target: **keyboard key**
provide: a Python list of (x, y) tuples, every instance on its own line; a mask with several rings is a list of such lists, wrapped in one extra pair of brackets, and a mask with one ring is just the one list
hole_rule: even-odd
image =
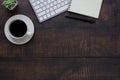
[(46, 10), (46, 7), (43, 7), (43, 10)]
[(40, 4), (40, 1), (35, 2), (38, 4)]
[(33, 6), (36, 6), (38, 4), (34, 3), (33, 2)]
[(60, 5), (59, 3), (57, 6), (58, 8), (62, 6)]
[(47, 2), (44, 2), (44, 5), (47, 5)]
[(50, 5), (45, 6), (48, 8), (46, 9), (50, 8)]
[(44, 20), (43, 17), (40, 17), (39, 20), (42, 21)]
[(45, 19), (47, 19), (47, 16), (45, 15), (42, 17)]
[(52, 7), (55, 9), (53, 10), (57, 9), (57, 6)]
[(50, 0), (47, 1), (49, 5), (50, 1)]
[(60, 0), (57, 0), (58, 3), (60, 3)]
[(42, 11), (42, 9), (40, 7), (37, 11), (36, 9), (36, 13), (38, 13)]
[(55, 0), (54, 5), (57, 5), (57, 2)]
[[(45, 0), (40, 0), (40, 2), (43, 2)], [(36, 0), (36, 1), (37, 1), (38, 0)]]
[(68, 5), (64, 5), (66, 6), (60, 8), (54, 11), (57, 13), (61, 13), (59, 12), (66, 10), (68, 7)]
[(45, 14), (45, 11), (41, 12), (37, 15), (40, 16), (41, 16)]
[(50, 8), (50, 11), (53, 11), (53, 8)]
[(49, 13), (51, 11), (48, 9), (47, 8), (46, 13)]
[(50, 4), (51, 8), (54, 4), (52, 3)]
[(33, 7), (35, 8), (35, 10), (39, 8), (40, 8), (38, 4), (37, 6)]
[(53, 10), (51, 13), (52, 16), (56, 14), (55, 13)]
[(41, 3), (40, 6), (41, 7), (45, 6)]
[(48, 12), (47, 17), (49, 18), (51, 16)]

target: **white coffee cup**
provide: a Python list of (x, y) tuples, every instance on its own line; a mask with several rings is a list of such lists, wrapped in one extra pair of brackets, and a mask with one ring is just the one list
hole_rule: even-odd
[[(27, 23), (23, 20), (18, 19), (11, 21), (11, 22), (8, 26), (8, 33), (11, 38), (18, 40), (18, 39), (22, 39), (28, 36), (31, 36), (32, 34), (29, 30), (29, 26), (28, 28), (29, 24), (28, 26)], [(17, 23), (18, 23), (18, 24), (17, 25)], [(21, 24), (20, 25), (20, 23), (21, 23)], [(22, 26), (22, 24), (23, 24), (23, 25)], [(24, 30), (25, 29), (27, 30)], [(21, 32), (20, 33), (20, 31), (21, 31)], [(23, 33), (22, 34), (22, 32), (23, 32)]]
[[(29, 40), (33, 37), (34, 31), (34, 25), (31, 19), (28, 17), (24, 15), (18, 14), (20, 15), (15, 15), (11, 17), (6, 21), (4, 31), (5, 35), (8, 40), (14, 44), (20, 45), (23, 44), (27, 43), (29, 41), (31, 41)], [(23, 24), (22, 26), (20, 25)]]

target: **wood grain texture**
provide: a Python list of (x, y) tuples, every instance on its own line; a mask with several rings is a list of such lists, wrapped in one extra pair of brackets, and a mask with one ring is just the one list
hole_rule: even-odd
[[(28, 0), (18, 0), (19, 4), (19, 6), (13, 11), (9, 11), (6, 9), (1, 5), (0, 6), (0, 61), (0, 80), (120, 80), (120, 0), (104, 0), (99, 20), (96, 21), (96, 23), (91, 23), (73, 19), (67, 18), (65, 17), (66, 13), (64, 13), (43, 23), (40, 24), (37, 19), (30, 5)], [(18, 46), (12, 44), (5, 38), (4, 33), (4, 25), (7, 20), (7, 19), (16, 14), (22, 14), (26, 15), (31, 18), (35, 26), (35, 34), (32, 40), (28, 43), (24, 45)], [(2, 2), (2, 0), (0, 0), (0, 5)]]
[(8, 59), (0, 59), (0, 80), (120, 80), (120, 59), (100, 58), (84, 58), (78, 59), (72, 58), (68, 59), (64, 58), (41, 58), (43, 59), (37, 58), (30, 58), (24, 59), (18, 58), (10, 59), (6, 58)]
[[(19, 0), (18, 0), (19, 4), (19, 6), (13, 11), (9, 11), (2, 6), (0, 6), (0, 53), (0, 57), (120, 57), (120, 21), (119, 23), (120, 19), (120, 1), (118, 0), (104, 0), (100, 16), (99, 20), (96, 21), (96, 23), (91, 23), (73, 19), (66, 18), (64, 13), (43, 23), (40, 24), (37, 19), (30, 5), (28, 0), (23, 0), (25, 1)], [(24, 45), (18, 46), (12, 44), (5, 38), (4, 33), (4, 25), (7, 19), (16, 14), (22, 14), (26, 15), (31, 18), (35, 26), (35, 34), (32, 40), (28, 43)], [(0, 0), (0, 4), (3, 2)]]

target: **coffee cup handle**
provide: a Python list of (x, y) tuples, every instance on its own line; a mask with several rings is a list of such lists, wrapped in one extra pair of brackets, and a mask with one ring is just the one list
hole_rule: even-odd
[(33, 34), (31, 32), (27, 32), (27, 35), (30, 36)]

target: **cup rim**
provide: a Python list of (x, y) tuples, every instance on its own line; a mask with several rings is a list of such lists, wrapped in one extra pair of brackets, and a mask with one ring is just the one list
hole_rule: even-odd
[[(21, 39), (25, 37), (28, 31), (28, 27), (25, 21), (21, 19), (14, 19), (16, 20), (12, 20), (8, 26), (8, 32), (11, 38), (17, 39)], [(16, 21), (19, 20), (25, 23), (26, 25), (27, 30), (26, 31), (24, 35), (20, 37), (17, 37), (13, 35), (12, 34), (10, 30), (10, 28), (11, 24), (15, 21)]]

